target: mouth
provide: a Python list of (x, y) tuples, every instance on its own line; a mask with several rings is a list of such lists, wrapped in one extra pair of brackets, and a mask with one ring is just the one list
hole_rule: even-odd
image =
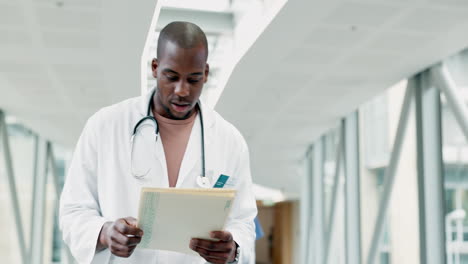
[(173, 103), (175, 102), (171, 103), (172, 108), (177, 112), (183, 113), (187, 111), (190, 107), (190, 104), (188, 103)]

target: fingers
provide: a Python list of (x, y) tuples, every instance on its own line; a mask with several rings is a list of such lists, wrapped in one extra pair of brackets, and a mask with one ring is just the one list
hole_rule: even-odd
[(137, 225), (137, 219), (133, 217), (127, 217), (122, 219), (125, 221), (126, 221), (126, 222), (128, 225), (136, 227)]
[(107, 236), (109, 241), (108, 246), (110, 251), (115, 255), (121, 257), (127, 258), (131, 256), (136, 247), (141, 241), (143, 235), (143, 231), (136, 226), (137, 219), (130, 217), (122, 218), (117, 220), (109, 227)]
[(191, 244), (190, 244), (192, 249), (195, 248), (199, 248), (210, 251), (217, 252), (226, 252), (231, 250), (232, 246), (232, 240), (231, 242), (219, 241), (214, 241), (199, 239), (192, 239)]
[(136, 245), (131, 246), (127, 246), (116, 243), (113, 243), (110, 247), (111, 250), (119, 252), (126, 252), (133, 251), (136, 247)]
[(226, 231), (214, 231), (210, 233), (212, 238), (220, 239), (222, 241), (228, 242), (233, 240), (232, 234), (230, 232)]
[(195, 251), (200, 254), (200, 256), (211, 263), (224, 263), (228, 262), (231, 252), (211, 252), (201, 248), (199, 248), (196, 250)]
[(117, 243), (121, 245), (128, 246), (133, 246), (139, 244), (141, 241), (141, 237), (130, 237), (122, 234), (118, 232), (115, 232), (115, 233), (111, 238), (112, 241)]
[(231, 259), (233, 259), (233, 255), (232, 255), (235, 250), (236, 245), (232, 239), (230, 242), (220, 241), (212, 241), (200, 239), (192, 239), (190, 244), (190, 248), (196, 252), (207, 261), (211, 263), (227, 263)]
[[(124, 218), (126, 219), (120, 219), (116, 221), (114, 226), (119, 233), (126, 235), (131, 235), (140, 237), (143, 236), (143, 231), (139, 228), (136, 227), (136, 219), (133, 220), (129, 218)], [(135, 223), (135, 225), (129, 224), (129, 222), (131, 223)]]
[(136, 245), (134, 246), (129, 246), (131, 247), (121, 245), (114, 243), (109, 248), (112, 253), (117, 256), (127, 258), (131, 256), (136, 247)]

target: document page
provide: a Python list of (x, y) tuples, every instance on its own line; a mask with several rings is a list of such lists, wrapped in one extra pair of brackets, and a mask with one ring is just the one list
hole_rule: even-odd
[(166, 250), (174, 251), (188, 254), (199, 255), (189, 248), (189, 243), (192, 238), (198, 238), (209, 239), (210, 231), (223, 230), (235, 196), (235, 190), (223, 189), (183, 189), (169, 188), (165, 189), (155, 188), (143, 188), (141, 192), (139, 210), (138, 223), (138, 227), (144, 231), (144, 235), (140, 244), (139, 248)]

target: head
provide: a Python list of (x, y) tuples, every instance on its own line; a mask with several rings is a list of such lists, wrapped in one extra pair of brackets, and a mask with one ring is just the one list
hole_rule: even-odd
[(159, 114), (168, 118), (175, 119), (186, 119), (193, 113), (202, 91), (203, 86), (208, 81), (209, 67), (207, 63), (208, 51), (207, 40), (205, 34), (197, 25), (187, 22), (172, 22), (162, 29), (159, 36), (157, 50), (157, 58), (153, 59), (152, 64), (152, 72), (157, 81), (158, 90), (154, 99), (154, 110)]

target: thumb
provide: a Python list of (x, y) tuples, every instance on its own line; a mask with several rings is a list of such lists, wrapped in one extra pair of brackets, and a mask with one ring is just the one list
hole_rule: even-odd
[(138, 222), (136, 218), (132, 217), (127, 217), (123, 219), (125, 220), (125, 222), (129, 225), (137, 227), (135, 226), (137, 226), (137, 222)]

